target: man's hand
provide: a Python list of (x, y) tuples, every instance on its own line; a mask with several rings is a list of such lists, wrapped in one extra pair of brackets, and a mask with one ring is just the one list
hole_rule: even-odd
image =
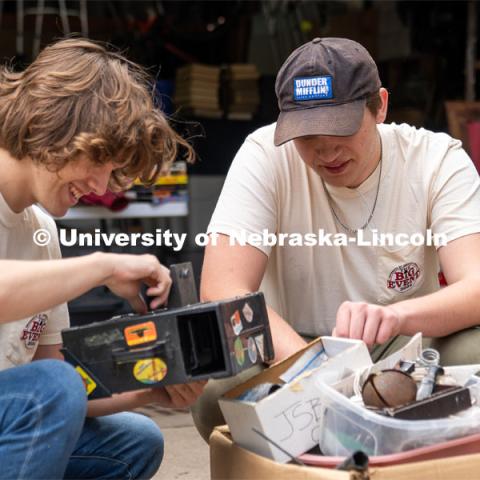
[(163, 387), (151, 389), (152, 393), (153, 401), (160, 404), (162, 406), (168, 408), (187, 408), (194, 404), (198, 398), (202, 393), (207, 381), (192, 382), (194, 383), (175, 385), (170, 385)]
[(401, 333), (403, 325), (403, 320), (398, 312), (391, 306), (382, 306), (360, 302), (353, 302), (345, 301), (339, 308), (337, 312), (336, 322), (336, 326), (333, 331), (332, 335), (340, 337), (363, 340), (369, 346), (384, 343), (391, 338)]
[(153, 403), (157, 403), (166, 408), (186, 408), (194, 404), (197, 399), (203, 391), (206, 381), (193, 382), (193, 383), (178, 385), (170, 385), (163, 387), (152, 388), (115, 394), (111, 397), (93, 400), (88, 401), (88, 407), (87, 416), (94, 417), (108, 415), (137, 408), (141, 406)]
[(107, 259), (111, 264), (111, 273), (104, 283), (113, 293), (126, 299), (138, 313), (145, 313), (147, 310), (147, 306), (140, 295), (140, 289), (143, 282), (148, 286), (147, 295), (154, 297), (149, 308), (154, 309), (166, 302), (172, 282), (168, 268), (162, 265), (155, 256), (151, 255), (104, 254)]

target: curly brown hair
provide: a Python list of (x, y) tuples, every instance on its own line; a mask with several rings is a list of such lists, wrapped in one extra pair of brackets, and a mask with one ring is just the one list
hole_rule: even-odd
[(182, 157), (188, 161), (193, 161), (194, 153), (190, 144), (173, 130), (165, 116), (154, 104), (152, 79), (140, 66), (128, 60), (121, 54), (102, 43), (80, 38), (71, 38), (59, 41), (45, 48), (34, 61), (23, 72), (17, 73), (6, 67), (0, 68), (0, 147), (5, 149), (15, 158), (21, 160), (28, 157), (34, 162), (44, 164), (52, 171), (58, 171), (68, 163), (84, 155), (96, 164), (103, 164), (110, 161), (119, 166), (112, 173), (110, 189), (126, 188), (137, 176), (145, 184), (152, 184), (161, 172), (165, 172), (182, 150)]

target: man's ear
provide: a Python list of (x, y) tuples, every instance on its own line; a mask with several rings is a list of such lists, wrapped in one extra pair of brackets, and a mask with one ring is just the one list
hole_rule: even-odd
[(385, 88), (381, 87), (379, 91), (379, 95), (381, 100), (381, 105), (375, 116), (377, 125), (378, 124), (383, 123), (385, 120), (387, 115), (388, 105), (388, 92)]

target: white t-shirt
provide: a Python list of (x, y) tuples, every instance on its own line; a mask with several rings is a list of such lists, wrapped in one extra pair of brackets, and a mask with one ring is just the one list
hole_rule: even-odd
[[(334, 326), (338, 307), (344, 301), (364, 301), (377, 304), (388, 304), (430, 293), (438, 289), (438, 259), (435, 246), (363, 246), (353, 243), (343, 246), (301, 246), (277, 246), (259, 245), (255, 239), (249, 242), (268, 256), (267, 268), (261, 286), (268, 303), (300, 333), (313, 336), (330, 334)], [(330, 206), (320, 177), (302, 161), (292, 141), (276, 148), (273, 143), (275, 123), (256, 131), (248, 137), (234, 159), (207, 231), (221, 233), (231, 236), (267, 232), (294, 234), (318, 234), (321, 228), (325, 234), (347, 234), (332, 215), (332, 206), (344, 225), (356, 229), (365, 223), (372, 209), (379, 179), (380, 167), (356, 189), (327, 185), (332, 201)], [(428, 228), (433, 234), (444, 234), (447, 241), (480, 231), (480, 181), (474, 166), (458, 141), (443, 133), (435, 133), (405, 125), (383, 124), (378, 126), (382, 142), (381, 177), (376, 208), (372, 219), (364, 232), (364, 241), (373, 240), (373, 229), (378, 233), (427, 235)]]
[[(35, 206), (29, 207), (20, 213), (16, 213), (12, 211), (0, 193), (0, 259), (35, 260), (57, 259), (61, 257), (55, 221)], [(27, 363), (32, 359), (38, 345), (49, 345), (62, 343), (60, 331), (69, 326), (69, 318), (66, 303), (25, 319), (8, 323), (0, 324), (0, 370)], [(33, 233), (38, 229), (45, 229), (49, 231), (52, 239), (49, 245), (44, 247), (37, 246), (33, 240)], [(29, 301), (28, 297), (24, 299), (25, 303)]]

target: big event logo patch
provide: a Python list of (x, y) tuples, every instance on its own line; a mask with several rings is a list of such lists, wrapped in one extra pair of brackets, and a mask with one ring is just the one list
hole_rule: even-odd
[(41, 335), (46, 329), (47, 325), (48, 316), (45, 314), (38, 314), (31, 318), (23, 330), (19, 339), (23, 340), (27, 349), (33, 349), (37, 344)]
[(411, 262), (399, 266), (392, 270), (387, 281), (387, 288), (392, 289), (398, 292), (402, 293), (407, 291), (413, 288), (421, 273), (419, 266), (415, 262)]

